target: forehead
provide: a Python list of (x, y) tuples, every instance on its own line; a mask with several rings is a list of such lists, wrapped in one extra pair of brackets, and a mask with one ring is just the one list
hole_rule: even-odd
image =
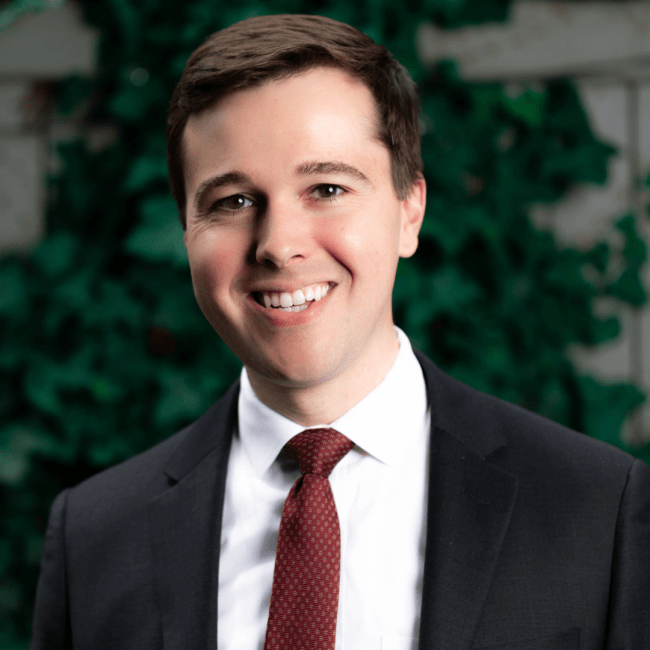
[[(278, 78), (272, 78), (259, 84), (228, 93), (204, 110), (189, 116), (187, 123), (189, 127), (193, 124), (203, 121), (210, 115), (218, 111), (222, 113), (226, 111), (245, 110), (247, 104), (255, 104), (268, 97), (273, 97), (280, 107), (282, 97), (295, 101), (299, 98), (306, 102), (312, 97), (320, 101), (327, 100), (328, 104), (335, 104), (344, 97), (352, 99), (357, 107), (367, 109), (373, 121), (378, 115), (377, 105), (371, 91), (364, 82), (335, 66), (320, 65)], [(333, 88), (337, 91), (336, 96), (329, 93)]]
[(184, 134), (186, 173), (186, 189), (191, 191), (191, 179), (207, 165), (213, 168), (222, 162), (228, 165), (238, 165), (245, 159), (249, 162), (273, 155), (276, 166), (302, 155), (311, 159), (315, 155), (339, 156), (360, 153), (376, 154), (377, 145), (387, 152), (378, 142), (378, 113), (375, 100), (367, 86), (338, 68), (319, 67), (307, 71), (230, 94), (200, 113), (190, 116)]

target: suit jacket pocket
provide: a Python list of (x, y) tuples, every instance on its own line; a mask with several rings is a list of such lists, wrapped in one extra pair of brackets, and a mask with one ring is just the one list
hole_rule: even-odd
[(580, 650), (580, 630), (576, 628), (565, 633), (539, 639), (533, 639), (494, 646), (483, 646), (474, 650)]

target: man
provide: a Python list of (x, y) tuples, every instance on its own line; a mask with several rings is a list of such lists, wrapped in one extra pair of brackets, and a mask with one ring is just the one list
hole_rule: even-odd
[(172, 190), (179, 206), (197, 301), (212, 326), (244, 363), (240, 381), (201, 419), (158, 446), (61, 494), (52, 508), (36, 602), (33, 648), (117, 649), (276, 648), (440, 650), (484, 648), (519, 650), (650, 648), (650, 469), (628, 455), (456, 382), (411, 348), (407, 337), (392, 324), (391, 295), (398, 259), (414, 254), (426, 203), (419, 148), (417, 94), (407, 74), (386, 50), (349, 26), (316, 16), (266, 16), (242, 22), (210, 37), (190, 58), (173, 97), (168, 121), (168, 155)]

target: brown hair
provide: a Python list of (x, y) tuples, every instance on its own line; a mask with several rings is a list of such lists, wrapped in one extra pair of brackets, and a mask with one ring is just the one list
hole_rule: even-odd
[(321, 66), (340, 68), (366, 85), (374, 96), (379, 113), (378, 139), (390, 151), (393, 183), (398, 197), (402, 200), (408, 196), (414, 182), (422, 172), (419, 127), (419, 101), (415, 84), (404, 67), (394, 59), (389, 51), (358, 30), (346, 24), (321, 16), (284, 14), (253, 17), (210, 35), (191, 55), (172, 96), (167, 123), (167, 157), (172, 194), (178, 206), (181, 221), (185, 227), (186, 198), (183, 171), (184, 146), (183, 133), (189, 117), (207, 108), (228, 94)]

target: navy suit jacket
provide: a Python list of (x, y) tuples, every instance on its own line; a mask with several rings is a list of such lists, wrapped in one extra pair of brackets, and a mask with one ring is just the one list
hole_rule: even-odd
[[(650, 646), (650, 468), (625, 453), (514, 406), (478, 392), (445, 374), (418, 352), (426, 380), (432, 415), (426, 544), (421, 603), (420, 650), (603, 650), (648, 650)], [(81, 650), (214, 650), (216, 646), (218, 579), (221, 519), (231, 437), (237, 416), (237, 383), (201, 419), (155, 447), (60, 494), (51, 510), (36, 599), (32, 650), (70, 649)]]

